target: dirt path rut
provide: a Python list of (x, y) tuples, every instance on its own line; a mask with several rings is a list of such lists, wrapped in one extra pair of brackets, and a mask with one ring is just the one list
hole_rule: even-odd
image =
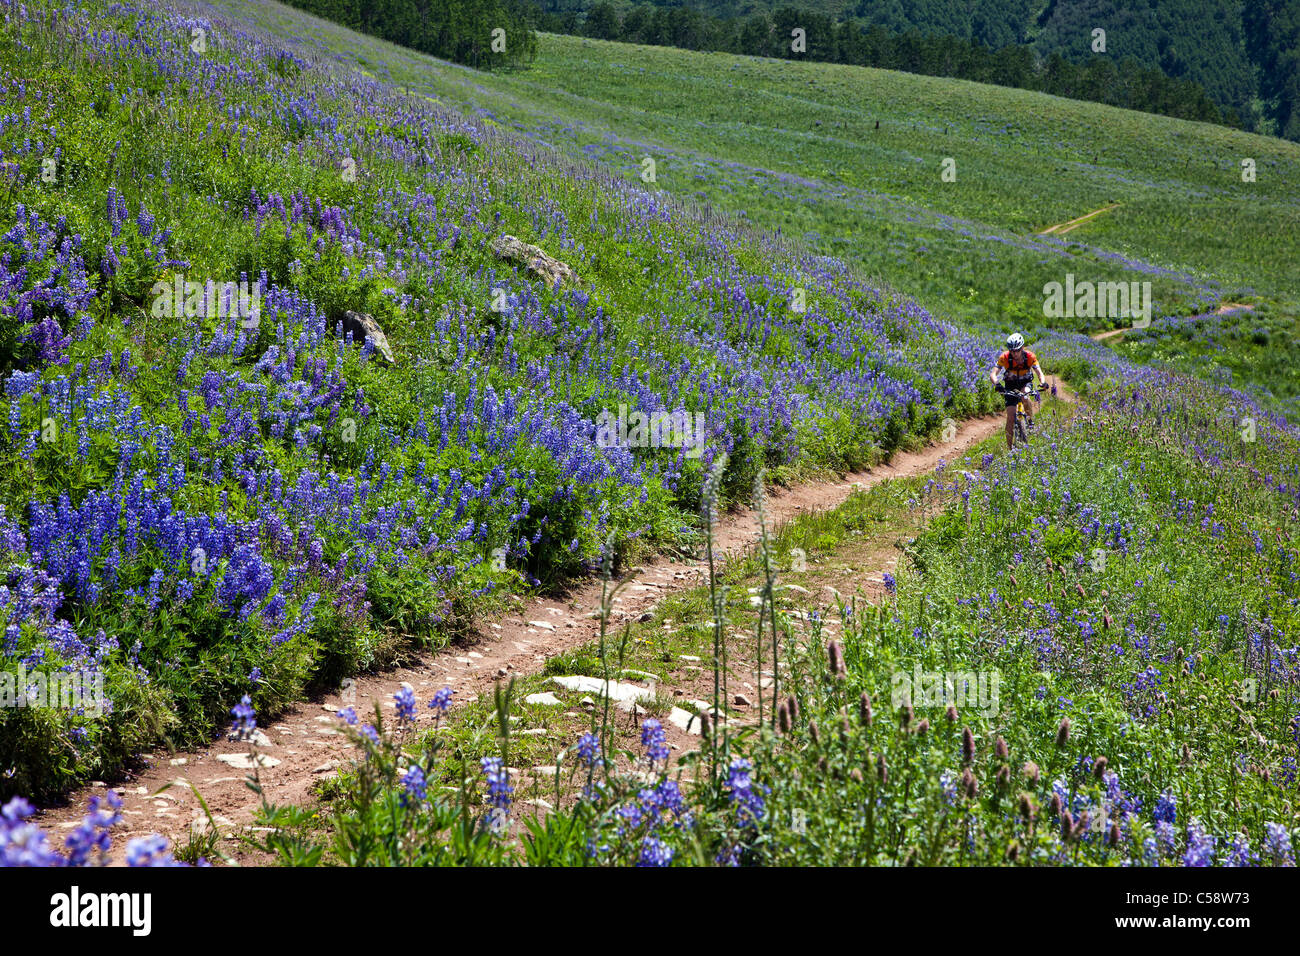
[(1090, 221), (1101, 214), (1119, 206), (1121, 204), (1116, 202), (1105, 206), (1072, 220), (1050, 226), (1037, 234), (1041, 236), (1052, 235), (1063, 235), (1083, 224)]
[[(1239, 311), (1254, 311), (1254, 305), (1243, 303), (1230, 302), (1221, 304), (1216, 310), (1214, 314), (1221, 315)], [(1121, 327), (1121, 328), (1092, 333), (1090, 337), (1097, 341), (1103, 341), (1120, 336), (1131, 329)]]
[[(432, 653), (414, 666), (358, 677), (349, 689), (318, 700), (296, 704), (262, 730), (259, 748), (266, 762), (259, 772), (266, 796), (273, 803), (307, 803), (313, 785), (352, 758), (352, 746), (336, 730), (335, 709), (352, 705), (363, 719), (379, 703), (387, 715), (393, 712), (392, 696), (405, 682), (413, 686), (422, 704), (443, 685), (454, 689), (453, 707), (490, 692), (494, 682), (511, 675), (539, 672), (549, 656), (583, 645), (597, 637), (598, 623), (589, 616), (600, 604), (602, 584), (598, 581), (581, 583), (564, 599), (531, 599), (498, 622), (485, 623), (477, 643)], [(202, 750), (177, 753), (158, 751), (145, 757), (145, 770), (112, 787), (124, 797), (124, 824), (114, 832), (116, 847), (133, 837), (159, 832), (175, 841), (186, 841), (192, 825), (203, 826), (205, 818), (189, 785), (196, 786), (222, 829), (249, 825), (258, 802), (244, 784), (248, 745), (219, 738)], [(892, 462), (834, 481), (808, 483), (791, 489), (772, 489), (765, 505), (770, 529), (805, 512), (834, 508), (845, 501), (855, 488), (932, 471), (941, 459), (954, 460), (977, 443), (1002, 431), (1004, 418), (999, 414), (963, 422), (951, 441), (895, 456)], [(614, 603), (613, 624), (638, 618), (667, 596), (706, 582), (706, 564), (658, 557), (626, 574), (627, 585)], [(737, 555), (754, 546), (759, 534), (752, 511), (725, 514), (716, 529), (715, 556)], [(66, 805), (42, 809), (38, 820), (56, 843), (82, 818), (88, 797), (106, 790), (99, 781), (70, 795)]]

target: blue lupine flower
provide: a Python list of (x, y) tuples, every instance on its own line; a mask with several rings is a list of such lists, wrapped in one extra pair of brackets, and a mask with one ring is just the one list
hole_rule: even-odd
[(88, 811), (83, 820), (66, 839), (65, 844), (68, 851), (68, 866), (85, 866), (94, 863), (102, 865), (106, 863), (111, 843), (109, 830), (121, 821), (122, 798), (114, 791), (109, 791), (105, 797), (92, 796), (89, 801)]
[(453, 692), (450, 687), (444, 687), (436, 692), (429, 701), (427, 706), (437, 712), (437, 716), (440, 717), (448, 711), (452, 700)]
[(424, 773), (418, 765), (411, 765), (400, 775), (404, 790), (401, 799), (403, 807), (412, 803), (423, 804), (427, 799), (427, 785)]
[(589, 767), (593, 766), (597, 758), (600, 748), (599, 740), (594, 734), (586, 733), (580, 739), (577, 746), (577, 755), (584, 764)]
[(639, 867), (665, 867), (670, 865), (674, 855), (674, 850), (657, 837), (653, 835), (647, 835), (643, 841), (637, 865)]
[(755, 828), (763, 818), (765, 811), (765, 800), (751, 780), (752, 763), (745, 758), (735, 758), (729, 766), (725, 788), (729, 797), (736, 808), (739, 825), (743, 828)]
[(651, 764), (667, 760), (670, 755), (666, 740), (666, 735), (661, 723), (656, 718), (648, 718), (642, 723), (641, 744), (645, 751), (645, 755)]
[(239, 704), (230, 711), (235, 720), (230, 733), (238, 740), (247, 740), (252, 737), (257, 727), (255, 711), (252, 706), (249, 695), (243, 695)]
[(129, 867), (178, 867), (186, 865), (175, 860), (169, 848), (169, 842), (165, 837), (155, 834), (150, 836), (130, 840), (127, 845), (126, 862)]
[(1153, 814), (1156, 822), (1176, 823), (1176, 801), (1171, 791), (1166, 790), (1159, 797)]
[(1224, 865), (1228, 867), (1248, 867), (1257, 866), (1260, 856), (1251, 849), (1248, 838), (1242, 833), (1237, 833), (1227, 855)]
[(489, 823), (494, 831), (501, 831), (508, 822), (508, 817), (512, 802), (513, 787), (510, 782), (508, 770), (503, 767), (501, 758), (493, 756), (486, 756), (481, 759), (481, 765), (487, 785), (487, 800), (491, 810), (489, 814)]
[(1265, 852), (1276, 865), (1283, 866), (1295, 866), (1290, 833), (1283, 824), (1269, 822), (1265, 824), (1266, 835), (1265, 842)]
[(730, 844), (725, 846), (715, 856), (715, 863), (721, 866), (730, 867), (739, 867), (742, 851), (742, 847), (738, 844)]
[(406, 725), (414, 723), (416, 719), (417, 709), (417, 702), (413, 689), (405, 685), (394, 694), (398, 719), (401, 724)]
[(1183, 860), (1184, 865), (1190, 867), (1205, 867), (1213, 865), (1216, 840), (1206, 833), (1201, 823), (1194, 819), (1188, 824), (1188, 836), (1187, 847)]

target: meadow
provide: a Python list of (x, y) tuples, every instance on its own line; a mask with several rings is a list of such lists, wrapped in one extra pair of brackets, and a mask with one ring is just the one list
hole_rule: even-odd
[[(688, 537), (704, 474), (719, 454), (731, 455), (724, 502), (762, 466), (790, 476), (861, 466), (957, 417), (991, 407), (978, 339), (850, 276), (842, 264), (762, 246), (685, 216), (669, 202), (513, 147), (493, 133), (359, 75), (316, 71), (291, 49), (167, 11), (109, 6), (65, 22), (37, 5), (15, 16), (3, 40), (11, 81), (3, 147), (10, 179), (3, 276), (7, 297), (4, 469), (0, 492), (8, 577), (6, 659), (17, 664), (102, 671), (115, 709), (104, 719), (16, 707), (2, 711), (4, 790), (51, 793), (93, 775), (112, 773), (149, 741), (202, 742), (244, 690), (265, 707), (416, 648), (442, 646), (511, 588), (554, 587), (600, 560)], [(689, 410), (705, 422), (699, 449), (600, 447), (598, 416), (624, 404), (647, 413)], [(551, 288), (491, 252), (490, 241), (517, 232), (567, 260), (580, 281)], [(387, 332), (395, 364), (369, 343), (343, 341), (346, 312), (371, 314)], [(259, 314), (243, 315), (223, 286), (255, 286)]]
[[(688, 118), (708, 87), (667, 51), (638, 50), (640, 79), (623, 87), (608, 75), (629, 51), (543, 36), (538, 72), (486, 77), (351, 35), (275, 5), (9, 4), (0, 38), (0, 154), (5, 182), (0, 495), (4, 667), (102, 676), (111, 709), (0, 708), (0, 861), (21, 864), (103, 863), (121, 808), (109, 791), (59, 847), (34, 824), (27, 799), (50, 800), (93, 778), (117, 778), (146, 748), (200, 746), (226, 729), (253, 741), (257, 723), (343, 678), (463, 641), (518, 593), (554, 593), (594, 572), (609, 584), (642, 555), (671, 548), (709, 554), (716, 514), (779, 485), (863, 468), (943, 435), (947, 423), (1001, 408), (985, 377), (995, 342), (980, 331), (1070, 262), (1095, 275), (1148, 275), (1179, 309), (1207, 308), (1224, 295), (1255, 294), (1287, 321), (1294, 255), (1266, 268), (1236, 242), (1294, 242), (1295, 198), (1268, 176), (1294, 170), (1295, 146), (1234, 132), (962, 83), (722, 57), (744, 105)], [(892, 864), (1292, 865), (1299, 716), (1295, 531), (1300, 494), (1300, 437), (1269, 396), (1137, 362), (1144, 339), (1097, 344), (1078, 329), (1038, 329), (1034, 344), (1080, 396), (1073, 406), (1051, 399), (1032, 446), (1004, 455), (995, 442), (923, 480), (883, 483), (837, 510), (774, 529), (760, 552), (711, 573), (708, 585), (472, 703), (400, 691), (391, 715), (338, 714), (362, 757), (303, 807), (264, 805), (249, 850), (280, 865)], [(629, 716), (565, 690), (560, 712), (522, 701), (565, 675), (622, 676), (630, 667), (707, 696), (708, 731), (684, 750), (664, 726), (673, 705), (657, 698)], [(608, 447), (596, 422), (617, 408), (704, 415), (701, 447)], [(556, 108), (660, 139), (658, 190), (619, 175), (645, 144), (593, 148), (589, 124), (538, 134)], [(889, 137), (871, 162), (815, 125), (868, 123), (848, 111), (877, 82)], [(949, 189), (902, 154), (957, 135), (975, 159), (970, 193)], [(1087, 116), (1128, 178), (1113, 194), (1064, 160)], [(133, 840), (125, 854), (135, 866), (221, 860), (215, 828), (183, 845)], [(539, 245), (578, 277), (552, 285), (492, 250), (505, 234)], [(751, 222), (700, 213), (676, 187), (687, 145), (714, 153), (693, 191)], [(1116, 194), (1124, 205), (1089, 228), (1089, 244), (1022, 234), (1101, 206)], [(845, 241), (811, 250), (763, 232), (785, 214)], [(511, 765), (527, 758), (551, 769), (544, 814)], [(993, 115), (1033, 117), (1032, 150), (980, 125)], [(953, 307), (975, 274), (1001, 297), (991, 313)], [(343, 333), (350, 312), (374, 316), (391, 351)], [(1266, 174), (1245, 201), (1232, 150), (1249, 148)], [(935, 692), (934, 674), (973, 675), (977, 700)], [(890, 252), (893, 229), (907, 248), (921, 234), (946, 238), (918, 256)], [(1229, 228), (1214, 234), (1187, 225), (1220, 213)], [(770, 132), (788, 112), (807, 139)], [(881, 550), (897, 545), (896, 570), (880, 573)], [(797, 572), (784, 557), (796, 546), (813, 560)], [(810, 154), (845, 167), (800, 171)], [(809, 86), (798, 110), (783, 83)], [(751, 682), (739, 707), (729, 681)], [(240, 311), (239, 282), (258, 305)]]
[[(1094, 281), (1152, 281), (1159, 315), (1189, 315), (1247, 294), (1268, 297), (1295, 319), (1300, 278), (1300, 213), (1293, 184), (1300, 169), (1300, 147), (1282, 140), (1030, 92), (860, 67), (688, 51), (541, 34), (536, 63), (527, 71), (486, 75), (435, 61), (279, 8), (234, 0), (228, 6), (261, 23), (294, 22), (296, 34), (362, 69), (641, 183), (645, 157), (655, 159), (655, 189), (740, 216), (842, 259), (873, 280), (901, 290), (936, 314), (982, 328), (1065, 326), (1044, 322), (1042, 286), (1071, 272)], [(1059, 237), (1038, 233), (1116, 202), (1118, 207)], [(1068, 324), (1076, 332), (1120, 325), (1104, 320)], [(955, 181), (944, 181), (944, 159), (954, 160)], [(1244, 159), (1254, 162), (1254, 181), (1243, 182)]]

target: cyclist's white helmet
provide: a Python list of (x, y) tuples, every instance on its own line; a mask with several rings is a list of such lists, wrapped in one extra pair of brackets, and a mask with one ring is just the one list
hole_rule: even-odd
[(1024, 344), (1024, 337), (1019, 333), (1013, 333), (1007, 338), (1006, 343), (1007, 348), (1014, 351), (1023, 348)]

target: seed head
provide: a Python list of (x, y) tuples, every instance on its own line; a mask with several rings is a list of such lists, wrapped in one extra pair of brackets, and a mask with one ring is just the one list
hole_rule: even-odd
[(995, 753), (998, 759), (1005, 760), (1009, 757), (1009, 748), (1007, 743), (1003, 737), (999, 735), (996, 740), (995, 747)]
[(1095, 779), (1101, 780), (1106, 772), (1108, 761), (1105, 756), (1099, 756), (1093, 764), (1092, 772)]
[(1019, 797), (1018, 801), (1020, 814), (1026, 822), (1032, 822), (1036, 817), (1036, 807), (1030, 794), (1022, 792)]
[(847, 672), (841, 647), (835, 639), (828, 642), (827, 650), (832, 677), (841, 678), (845, 677)]
[(1036, 763), (1032, 761), (1028, 761), (1024, 764), (1023, 771), (1029, 783), (1033, 786), (1037, 786), (1040, 779), (1040, 770)]
[(962, 736), (962, 758), (964, 763), (969, 763), (974, 759), (975, 751), (975, 743), (973, 734), (969, 727), (965, 727)]
[(862, 725), (868, 727), (872, 725), (873, 719), (872, 706), (870, 697), (865, 691), (860, 695), (859, 708), (859, 717)]
[(1079, 818), (1075, 823), (1071, 831), (1070, 837), (1072, 841), (1078, 841), (1087, 833), (1090, 823), (1090, 815), (1086, 810), (1081, 813)]
[(1063, 717), (1058, 727), (1056, 738), (1056, 747), (1063, 748), (1068, 744), (1070, 737), (1070, 721), (1068, 717)]
[(966, 799), (973, 800), (976, 796), (978, 792), (978, 784), (976, 779), (971, 772), (969, 767), (964, 769), (962, 777), (962, 785)]

